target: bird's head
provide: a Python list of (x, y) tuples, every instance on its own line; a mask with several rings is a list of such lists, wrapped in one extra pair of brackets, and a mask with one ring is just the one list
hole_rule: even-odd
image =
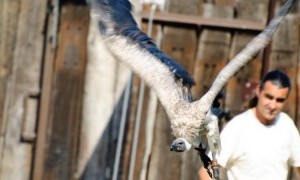
[(187, 150), (191, 149), (192, 146), (186, 139), (182, 138), (178, 138), (174, 140), (171, 145), (170, 150), (173, 151), (180, 152), (189, 151)]

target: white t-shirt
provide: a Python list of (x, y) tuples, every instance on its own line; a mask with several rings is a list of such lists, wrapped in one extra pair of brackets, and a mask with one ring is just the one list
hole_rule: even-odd
[(219, 157), (218, 158), (218, 163), (227, 170), (227, 175), (230, 180), (287, 180), (289, 166), (300, 167), (300, 138), (299, 133), (292, 119), (286, 113), (280, 113), (276, 118), (274, 124), (266, 126), (259, 122), (255, 115), (253, 110), (250, 109), (245, 112), (237, 116), (230, 121), (221, 132), (221, 139), (222, 149)]

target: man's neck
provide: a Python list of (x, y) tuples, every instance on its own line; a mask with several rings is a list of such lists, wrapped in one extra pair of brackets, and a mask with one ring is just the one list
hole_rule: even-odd
[(266, 126), (272, 125), (274, 123), (275, 119), (271, 120), (269, 120), (263, 117), (259, 111), (258, 111), (256, 107), (254, 107), (253, 110), (256, 117), (259, 121), (261, 123)]

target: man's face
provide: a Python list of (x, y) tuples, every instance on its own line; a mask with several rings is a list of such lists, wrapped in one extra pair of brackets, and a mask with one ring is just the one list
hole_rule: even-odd
[(261, 122), (262, 123), (266, 125), (269, 125), (273, 123), (275, 118), (278, 113), (280, 113), (284, 106), (289, 92), (289, 88), (280, 88), (272, 83), (271, 81), (267, 81), (261, 91), (258, 86), (257, 90), (256, 88), (256, 93), (258, 98), (258, 102), (256, 108), (256, 114), (258, 118)]

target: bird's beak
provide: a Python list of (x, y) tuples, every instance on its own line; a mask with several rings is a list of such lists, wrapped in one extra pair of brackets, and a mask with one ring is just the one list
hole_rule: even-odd
[(175, 151), (176, 150), (176, 146), (172, 144), (170, 147), (170, 151)]
[(170, 148), (170, 151), (180, 152), (184, 152), (185, 150), (178, 146), (179, 145), (173, 144), (172, 144)]

